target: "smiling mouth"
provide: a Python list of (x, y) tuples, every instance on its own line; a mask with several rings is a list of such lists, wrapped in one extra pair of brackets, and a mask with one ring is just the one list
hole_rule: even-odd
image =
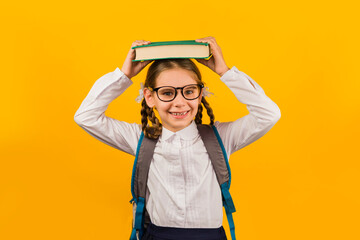
[(170, 112), (171, 115), (176, 116), (182, 116), (186, 115), (189, 111), (185, 111), (183, 112)]

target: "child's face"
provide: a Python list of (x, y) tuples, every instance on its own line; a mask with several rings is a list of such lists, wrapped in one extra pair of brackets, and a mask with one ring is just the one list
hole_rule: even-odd
[[(164, 102), (160, 100), (155, 92), (151, 92), (145, 88), (145, 98), (147, 103), (149, 107), (156, 107), (162, 122), (163, 126), (171, 131), (175, 132), (180, 130), (188, 126), (195, 117), (197, 113), (199, 105), (201, 101), (202, 94), (200, 94), (199, 98), (193, 100), (189, 100), (185, 99), (181, 93), (181, 90), (176, 90), (178, 91), (175, 99), (169, 102)], [(155, 88), (163, 86), (183, 87), (183, 86), (191, 84), (197, 84), (192, 73), (187, 70), (181, 69), (169, 69), (171, 70), (166, 70), (161, 73), (156, 80)], [(176, 115), (173, 113), (186, 113), (183, 115)]]

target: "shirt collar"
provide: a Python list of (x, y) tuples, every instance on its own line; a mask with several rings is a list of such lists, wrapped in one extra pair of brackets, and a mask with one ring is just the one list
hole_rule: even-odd
[(191, 140), (195, 138), (199, 134), (198, 131), (195, 121), (192, 121), (191, 124), (183, 129), (176, 132), (173, 132), (167, 129), (163, 126), (162, 127), (162, 137), (161, 135), (162, 140), (167, 140), (171, 137), (176, 134), (177, 135), (182, 139), (187, 140)]

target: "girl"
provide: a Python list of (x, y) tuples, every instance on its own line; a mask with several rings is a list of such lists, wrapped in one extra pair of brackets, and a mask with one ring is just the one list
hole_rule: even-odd
[[(258, 139), (271, 129), (280, 117), (280, 109), (270, 98), (266, 96), (263, 90), (254, 80), (234, 66), (230, 69), (226, 64), (219, 46), (214, 37), (205, 37), (195, 41), (209, 43), (212, 54), (210, 60), (196, 59), (200, 63), (206, 66), (219, 75), (221, 81), (225, 83), (235, 95), (240, 102), (245, 104), (250, 113), (232, 122), (214, 122), (214, 114), (205, 97), (208, 93), (204, 89), (200, 72), (194, 62), (189, 59), (173, 59), (157, 60), (149, 67), (146, 78), (143, 92), (141, 115), (142, 124), (128, 123), (105, 116), (104, 112), (110, 103), (125, 91), (132, 83), (131, 79), (152, 61), (132, 62), (135, 57), (135, 50), (131, 48), (121, 69), (117, 68), (112, 72), (106, 74), (97, 80), (75, 114), (74, 118), (76, 123), (91, 135), (108, 145), (135, 156), (141, 130), (148, 137), (158, 139), (150, 167), (147, 186), (146, 209), (149, 214), (151, 221), (142, 239), (151, 239), (155, 240), (166, 239), (193, 239), (222, 240), (227, 239), (222, 224), (223, 219), (221, 191), (204, 145), (199, 135), (196, 124), (201, 122), (203, 105), (206, 109), (211, 121), (217, 128), (228, 156)], [(151, 43), (148, 41), (140, 40), (132, 43), (131, 47)], [(158, 113), (160, 120), (155, 116), (154, 108)], [(152, 126), (148, 125), (148, 120), (152, 121)]]

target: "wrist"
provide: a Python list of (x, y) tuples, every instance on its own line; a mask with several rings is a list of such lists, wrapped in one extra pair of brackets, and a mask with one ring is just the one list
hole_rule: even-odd
[(221, 77), (229, 70), (231, 69), (228, 67), (226, 67), (226, 69), (222, 71), (221, 71), (217, 74)]
[(121, 68), (121, 72), (123, 72), (130, 80), (131, 78), (130, 74), (128, 74), (125, 70), (124, 72)]

